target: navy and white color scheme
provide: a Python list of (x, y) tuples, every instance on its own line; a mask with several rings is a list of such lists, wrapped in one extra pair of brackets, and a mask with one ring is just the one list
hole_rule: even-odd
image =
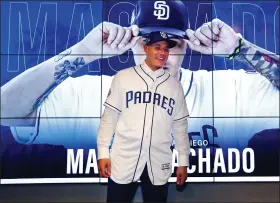
[(160, 30), (166, 32), (174, 37), (178, 37), (187, 38), (185, 31), (189, 28), (189, 22), (188, 11), (182, 1), (156, 1), (142, 0), (137, 2), (135, 6), (135, 10), (133, 11), (131, 20), (131, 24), (136, 24), (140, 29), (140, 35), (145, 35), (151, 32)]
[[(84, 54), (69, 48), (75, 45), (94, 29), (105, 28), (110, 21), (112, 29), (129, 27), (133, 17), (132, 13), (138, 5), (133, 1), (52, 1), (39, 1), (33, 2), (1, 1), (1, 37), (1, 124), (1, 184), (14, 183), (29, 183), (88, 182), (97, 183), (101, 181), (97, 165), (97, 137), (101, 116), (104, 110), (104, 101), (114, 93), (109, 91), (115, 74), (122, 69), (140, 64), (142, 60), (141, 46), (128, 51), (121, 56), (107, 46), (102, 48), (102, 36), (97, 32), (92, 32), (92, 38), (86, 42), (91, 51)], [(263, 75), (255, 71), (250, 64), (235, 60), (228, 60), (222, 56), (204, 55), (187, 48), (185, 55), (178, 59), (174, 53), (169, 56), (169, 63), (176, 68), (165, 71), (179, 72), (179, 80), (182, 85), (189, 113), (188, 132), (191, 147), (187, 182), (248, 181), (279, 181), (279, 97), (279, 90)], [(192, 30), (200, 28), (205, 22), (217, 18), (223, 21), (246, 39), (256, 45), (279, 55), (279, 1), (216, 1), (208, 4), (203, 1), (182, 1), (188, 12), (189, 18), (183, 18), (179, 12), (174, 15), (171, 3), (180, 1), (150, 1), (150, 7), (143, 7), (142, 14), (135, 12), (134, 19), (138, 19), (138, 25), (142, 24), (140, 34), (152, 32), (154, 21), (176, 26), (176, 30), (184, 34), (187, 27), (183, 21), (189, 22)], [(147, 101), (155, 102), (155, 108), (168, 118), (174, 115), (173, 97), (160, 93), (161, 97), (156, 94), (149, 93), (145, 90), (139, 92), (128, 87), (124, 98), (129, 109), (136, 105), (146, 105)], [(83, 57), (85, 65), (72, 75), (72, 68), (61, 72), (58, 85), (40, 97), (51, 86), (55, 71), (55, 65), (63, 64), (67, 60), (72, 64), (78, 57)], [(31, 117), (36, 119), (32, 125), (17, 124), (19, 120), (27, 121), (25, 112), (29, 112), (38, 97), (42, 98), (36, 103), (37, 113)], [(169, 181), (174, 182), (176, 176), (177, 152), (173, 150), (174, 163), (163, 162), (159, 167), (167, 173), (169, 166), (173, 169), (172, 177)], [(270, 64), (270, 57), (266, 60), (257, 60), (262, 55), (256, 55), (254, 63)], [(95, 51), (100, 51), (102, 57), (109, 57), (89, 61), (89, 56), (98, 56)], [(127, 86), (132, 86), (139, 77), (136, 73)], [(27, 108), (21, 108), (28, 103), (27, 98), (33, 98)], [(5, 121), (11, 123), (5, 124), (3, 117), (13, 117)], [(248, 154), (248, 148), (252, 148), (253, 153)], [(152, 83), (147, 75), (146, 82)], [(72, 150), (80, 151), (71, 155)], [(233, 171), (229, 166), (237, 166)], [(162, 95), (166, 97), (164, 105)], [(39, 88), (44, 89), (37, 94)], [(153, 113), (147, 111), (147, 116)], [(68, 165), (71, 170), (67, 172)], [(140, 20), (141, 16), (147, 17)], [(158, 87), (159, 91), (163, 84)]]
[[(172, 127), (175, 122), (187, 120), (189, 115), (182, 86), (179, 81), (168, 73), (162, 68), (154, 72), (144, 62), (134, 67), (122, 70), (115, 75), (111, 87), (111, 93), (105, 101), (104, 105), (116, 111), (120, 114), (117, 124), (111, 153), (111, 162), (112, 172), (111, 179), (116, 182), (126, 184), (139, 179), (147, 162), (149, 176), (152, 184), (157, 185), (165, 184), (168, 180), (172, 173), (171, 167), (165, 167), (172, 164), (172, 152), (170, 148), (172, 144)], [(173, 136), (177, 143), (176, 148), (179, 152), (178, 160), (180, 166), (189, 166), (189, 142), (187, 134), (183, 135), (178, 133)], [(108, 147), (110, 140), (106, 138), (111, 135), (104, 134), (99, 135), (98, 141), (99, 153), (110, 150)], [(108, 142), (102, 150), (104, 139)], [(98, 155), (103, 157), (103, 153)]]

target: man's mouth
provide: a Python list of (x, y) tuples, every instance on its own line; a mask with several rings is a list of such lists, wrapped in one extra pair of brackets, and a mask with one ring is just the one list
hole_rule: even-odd
[(165, 59), (164, 57), (157, 56), (156, 59), (162, 61), (166, 60)]

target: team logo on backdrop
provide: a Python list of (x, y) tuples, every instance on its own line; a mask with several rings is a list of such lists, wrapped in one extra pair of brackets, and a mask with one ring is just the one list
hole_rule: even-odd
[(170, 8), (166, 3), (165, 1), (156, 1), (154, 4), (154, 16), (158, 17), (156, 18), (160, 20), (165, 20), (169, 19), (169, 16)]

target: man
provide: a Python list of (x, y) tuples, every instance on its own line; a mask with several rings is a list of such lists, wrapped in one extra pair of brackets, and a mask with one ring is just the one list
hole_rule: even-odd
[[(181, 1), (166, 1), (165, 3), (170, 9), (170, 14), (168, 20), (161, 20), (154, 16), (154, 1), (139, 1), (136, 6), (135, 15), (131, 27), (125, 28), (115, 24), (105, 22), (95, 27), (83, 40), (61, 54), (27, 70), (1, 87), (1, 111), (2, 125), (10, 126), (15, 139), (20, 143), (27, 144), (37, 144), (44, 143), (56, 145), (62, 145), (67, 148), (90, 148), (94, 147), (99, 121), (93, 117), (99, 117), (102, 110), (98, 101), (104, 101), (109, 90), (112, 78), (107, 76), (90, 76), (84, 76), (72, 79), (71, 75), (87, 64), (98, 59), (119, 55), (130, 49), (134, 52), (135, 64), (141, 64), (145, 58), (144, 45), (145, 34), (154, 31), (165, 31), (178, 44), (170, 50), (169, 57), (164, 67), (172, 76), (178, 78), (183, 86), (190, 115), (190, 132), (198, 132), (197, 139), (207, 139), (211, 144), (216, 143), (226, 149), (231, 146), (245, 147), (250, 137), (265, 128), (279, 128), (279, 83), (279, 57), (265, 50), (254, 45), (235, 33), (233, 29), (219, 19), (215, 19), (193, 31), (188, 26), (187, 11)], [(187, 48), (209, 55), (229, 56), (234, 53), (233, 57), (255, 69), (258, 74), (249, 74), (242, 70), (237, 71), (233, 70), (208, 72), (203, 70), (194, 72), (180, 68)], [(208, 136), (209, 129), (214, 136)], [(251, 117), (244, 121), (243, 116)], [(213, 111), (218, 118), (212, 119), (214, 116)], [(264, 116), (257, 120), (256, 116)], [(102, 83), (102, 94), (100, 91)], [(235, 53), (238, 49), (241, 52)]]
[[(146, 37), (144, 48), (146, 58), (142, 64), (118, 72), (114, 78), (107, 98), (104, 104), (106, 107), (102, 116), (98, 136), (98, 148), (99, 170), (102, 177), (109, 178), (107, 198), (107, 202), (131, 202), (136, 191), (137, 182), (140, 178), (143, 191), (143, 198), (145, 202), (166, 202), (167, 198), (168, 187), (167, 183), (169, 178), (172, 173), (172, 152), (170, 148), (172, 141), (171, 133), (172, 131), (177, 145), (179, 165), (177, 172), (177, 182), (180, 186), (186, 181), (189, 152), (189, 142), (186, 128), (187, 124), (188, 112), (182, 86), (178, 80), (162, 69), (168, 58), (170, 49), (176, 46), (176, 42), (170, 40), (165, 32), (152, 32)], [(109, 148), (114, 133), (114, 141), (112, 145), (112, 151), (110, 157)]]

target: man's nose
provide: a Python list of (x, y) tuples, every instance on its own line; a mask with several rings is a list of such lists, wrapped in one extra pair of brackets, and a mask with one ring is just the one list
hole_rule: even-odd
[(166, 58), (166, 55), (164, 53), (160, 53), (158, 54), (160, 58)]
[(166, 49), (161, 49), (160, 48), (159, 53), (161, 56), (166, 56), (167, 54), (165, 50)]

